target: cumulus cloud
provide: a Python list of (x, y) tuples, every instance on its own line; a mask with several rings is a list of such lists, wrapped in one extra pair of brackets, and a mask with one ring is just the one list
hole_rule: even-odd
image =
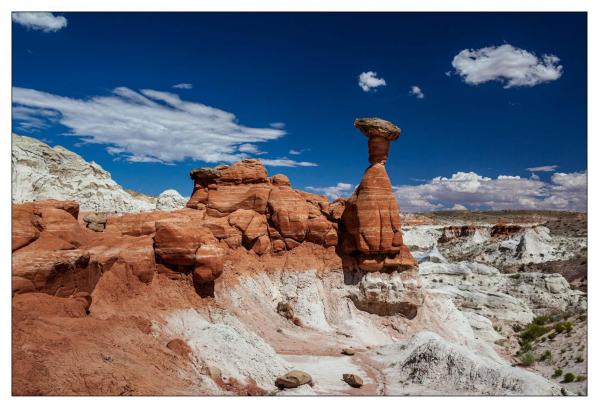
[(352, 184), (339, 182), (335, 186), (323, 187), (316, 187), (308, 186), (307, 189), (316, 193), (326, 195), (329, 199), (333, 200), (342, 197), (346, 197), (350, 195), (353, 191), (354, 186)]
[(525, 169), (531, 172), (551, 172), (555, 171), (558, 167), (558, 165), (546, 165), (544, 166), (532, 167)]
[(411, 87), (409, 93), (419, 99), (423, 99), (424, 98), (424, 94), (419, 86), (414, 86), (416, 85), (412, 86)]
[(173, 88), (179, 89), (183, 89), (188, 90), (193, 88), (193, 84), (189, 83), (181, 83), (173, 85)]
[(563, 72), (563, 66), (558, 64), (560, 60), (556, 55), (547, 54), (537, 57), (534, 53), (513, 46), (509, 44), (498, 46), (493, 46), (476, 49), (465, 49), (459, 52), (453, 59), (452, 64), (457, 74), (461, 76), (467, 84), (476, 85), (491, 81), (498, 81), (503, 83), (505, 88), (525, 86), (532, 86), (559, 79)]
[(473, 172), (458, 172), (449, 177), (437, 177), (424, 184), (394, 187), (394, 191), (402, 210), (410, 212), (432, 211), (451, 208), (457, 205), (466, 206), (470, 209), (544, 209), (586, 211), (586, 199), (587, 171), (571, 173), (554, 173), (549, 182), (544, 182), (536, 178), (524, 178), (517, 176), (501, 175), (495, 179), (479, 175)]
[(12, 15), (12, 21), (29, 29), (37, 30), (45, 32), (55, 32), (67, 26), (67, 19), (63, 16), (57, 16), (52, 13), (46, 12), (14, 12)]
[[(30, 89), (13, 87), (13, 107), (16, 111), (15, 119), (17, 123), (40, 126), (39, 122), (32, 122), (30, 118), (53, 120), (70, 129), (66, 136), (78, 136), (82, 142), (106, 145), (108, 152), (122, 159), (132, 162), (151, 162), (170, 163), (188, 159), (199, 160), (209, 163), (237, 161), (259, 151), (255, 144), (277, 139), (285, 135), (285, 131), (273, 128), (253, 128), (239, 124), (234, 114), (200, 103), (183, 100), (176, 94), (147, 89), (137, 91), (124, 87), (115, 88), (108, 96), (95, 96), (83, 99), (70, 98)], [(268, 159), (271, 166), (313, 166), (317, 164), (306, 162), (298, 162), (285, 158)]]
[(382, 78), (377, 78), (377, 73), (372, 71), (362, 72), (359, 76), (359, 80), (358, 84), (364, 92), (368, 92), (372, 89), (382, 86), (386, 86), (386, 81)]

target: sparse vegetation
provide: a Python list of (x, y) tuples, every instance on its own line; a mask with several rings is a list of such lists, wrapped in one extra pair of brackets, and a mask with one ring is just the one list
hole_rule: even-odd
[(576, 378), (574, 374), (570, 372), (569, 372), (564, 375), (563, 380), (564, 383), (569, 383), (575, 380), (575, 378)]
[(561, 376), (563, 373), (562, 369), (559, 368), (555, 368), (553, 373), (552, 378), (556, 378), (561, 377)]
[(521, 355), (520, 360), (521, 364), (524, 366), (532, 366), (536, 361), (536, 359), (533, 353), (532, 352), (528, 352)]
[(578, 375), (575, 380), (577, 382), (581, 382), (585, 380), (586, 380), (587, 377), (582, 375)]
[(545, 326), (534, 323), (530, 323), (522, 333), (520, 333), (520, 337), (523, 342), (528, 342), (532, 341), (541, 336), (549, 332), (549, 329)]
[(584, 362), (584, 358), (580, 355), (578, 355), (575, 360), (576, 363), (580, 363)]
[(552, 361), (552, 354), (550, 350), (546, 350), (542, 355), (539, 360), (539, 361), (550, 362)]
[(570, 332), (572, 329), (572, 323), (568, 321), (561, 321), (563, 322), (556, 323), (553, 328), (557, 333)]

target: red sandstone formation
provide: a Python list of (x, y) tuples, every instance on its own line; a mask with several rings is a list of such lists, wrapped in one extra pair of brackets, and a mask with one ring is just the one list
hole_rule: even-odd
[(103, 229), (92, 230), (84, 227), (88, 222), (78, 222), (79, 208), (75, 202), (49, 200), (13, 206), (13, 293), (40, 292), (66, 297), (92, 293), (100, 277), (108, 271), (133, 276), (143, 283), (151, 282), (156, 272), (193, 281), (197, 288), (210, 285), (224, 272), (224, 260), (240, 247), (257, 257), (288, 252), (308, 242), (323, 248), (335, 248), (356, 268), (366, 272), (405, 270), (416, 264), (403, 242), (400, 228), (399, 211), (384, 164), (388, 157), (389, 142), (398, 138), (400, 130), (390, 123), (379, 119), (359, 119), (355, 124), (368, 138), (370, 166), (353, 196), (347, 200), (339, 199), (330, 204), (325, 197), (293, 189), (288, 178), (280, 173), (270, 177), (259, 160), (243, 160), (232, 165), (192, 170), (194, 189), (186, 209), (170, 212), (153, 212), (136, 214), (108, 215)]
[(448, 226), (443, 228), (443, 232), (441, 237), (439, 238), (439, 242), (442, 243), (448, 242), (454, 239), (463, 238), (473, 235), (476, 231), (476, 227), (471, 225), (465, 225), (463, 226)]
[[(355, 194), (349, 200), (339, 199), (331, 203), (324, 197), (294, 189), (286, 176), (279, 174), (270, 177), (259, 160), (245, 160), (231, 165), (197, 169), (191, 172), (195, 187), (186, 209), (169, 212), (158, 211), (134, 214), (80, 214), (77, 202), (51, 200), (13, 205), (12, 251), (13, 331), (13, 394), (18, 395), (58, 394), (176, 394), (196, 389), (202, 393), (195, 380), (185, 381), (174, 374), (184, 368), (185, 358), (172, 358), (173, 354), (188, 355), (188, 346), (179, 339), (161, 342), (151, 334), (156, 311), (214, 306), (210, 298), (245, 273), (316, 270), (320, 273), (342, 269), (342, 256), (363, 271), (403, 271), (416, 264), (402, 241), (399, 212), (384, 165), (388, 155), (389, 142), (397, 138), (400, 130), (381, 120), (355, 122), (369, 138), (370, 166)], [(358, 308), (380, 314), (400, 313), (412, 319), (420, 302), (414, 294), (412, 270), (401, 274), (402, 291), (380, 290), (378, 280), (360, 282), (352, 296)], [(265, 392), (254, 384), (239, 385), (234, 378), (226, 382), (215, 381), (226, 392), (260, 394)], [(149, 363), (137, 365), (128, 363), (132, 359)]]
[(376, 118), (371, 119), (356, 119), (355, 126), (368, 138), (369, 158), (370, 166), (366, 171), (359, 185), (351, 197), (347, 200), (342, 216), (343, 231), (342, 240), (342, 251), (347, 255), (354, 256), (357, 261), (357, 267), (365, 272), (404, 270), (414, 267), (416, 263), (409, 250), (403, 243), (400, 225), (399, 207), (393, 193), (390, 181), (384, 166), (388, 157), (389, 143), (399, 137), (400, 129), (389, 122)]
[(523, 229), (520, 225), (508, 224), (497, 224), (492, 227), (491, 232), (491, 236), (494, 237), (502, 236), (505, 237), (510, 236), (519, 232)]

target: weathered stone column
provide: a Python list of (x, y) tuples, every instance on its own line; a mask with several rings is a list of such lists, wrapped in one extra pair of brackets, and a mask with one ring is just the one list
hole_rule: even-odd
[(377, 118), (356, 119), (354, 125), (368, 138), (369, 158), (370, 165), (367, 169), (358, 187), (347, 203), (346, 209), (342, 217), (345, 230), (345, 234), (343, 238), (343, 251), (356, 257), (359, 269), (366, 272), (405, 270), (417, 265), (408, 248), (404, 245), (400, 227), (400, 219), (399, 206), (393, 193), (391, 183), (385, 169), (385, 164), (388, 158), (390, 143), (399, 137), (401, 130), (390, 122)]

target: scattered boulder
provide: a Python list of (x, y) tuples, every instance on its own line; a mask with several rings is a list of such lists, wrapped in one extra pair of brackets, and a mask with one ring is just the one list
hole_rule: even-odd
[(343, 381), (344, 381), (349, 385), (354, 388), (358, 388), (362, 387), (363, 383), (363, 382), (362, 378), (355, 374), (343, 374)]
[(104, 213), (91, 213), (86, 215), (83, 219), (85, 223), (87, 228), (93, 231), (98, 232), (103, 232), (106, 226), (107, 220), (107, 215)]
[(296, 388), (302, 385), (308, 384), (311, 386), (314, 384), (310, 375), (302, 371), (295, 370), (289, 372), (286, 374), (277, 378), (275, 384), (279, 389)]
[(202, 373), (209, 376), (212, 380), (218, 383), (222, 381), (222, 371), (218, 367), (212, 366), (206, 366), (202, 368)]
[(353, 356), (355, 354), (355, 350), (351, 347), (347, 347), (349, 348), (343, 348), (341, 352), (341, 354), (349, 356)]
[(184, 340), (177, 338), (171, 340), (167, 343), (166, 347), (181, 357), (187, 358), (192, 354), (192, 350), (188, 344)]

